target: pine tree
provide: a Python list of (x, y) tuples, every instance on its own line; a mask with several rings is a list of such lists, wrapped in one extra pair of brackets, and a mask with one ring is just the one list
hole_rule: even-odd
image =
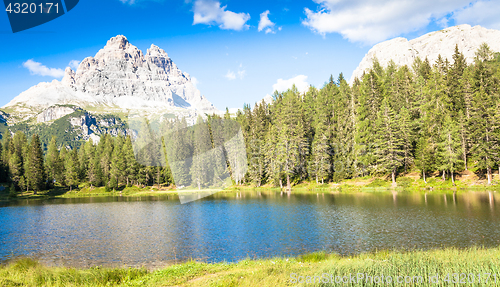
[(269, 121), (268, 123), (267, 107), (263, 100), (260, 104), (256, 104), (253, 112), (254, 124), (251, 130), (251, 139), (249, 142), (248, 167), (248, 171), (249, 175), (252, 180), (258, 187), (261, 186), (265, 176), (266, 165), (265, 164), (265, 153), (264, 148), (265, 134), (268, 127)]
[(384, 99), (379, 114), (376, 125), (377, 129), (375, 144), (377, 148), (375, 152), (377, 159), (377, 169), (381, 172), (390, 172), (393, 185), (396, 185), (396, 177), (397, 169), (404, 163), (404, 152), (403, 145), (404, 147), (403, 139), (399, 123), (398, 123), (394, 112), (388, 103), (388, 99)]
[(79, 181), (78, 175), (79, 173), (78, 169), (79, 163), (78, 158), (78, 154), (76, 149), (67, 152), (65, 160), (64, 159), (65, 169), (64, 173), (65, 175), (65, 180), (66, 184), (70, 186), (70, 191), (72, 191), (72, 187), (78, 185)]
[(413, 148), (413, 144), (414, 140), (412, 123), (411, 120), (411, 116), (409, 111), (406, 107), (402, 107), (399, 114), (399, 127), (401, 135), (401, 139), (403, 155), (404, 168), (405, 174), (413, 163), (413, 157), (414, 159), (413, 152), (414, 154)]
[[(110, 169), (110, 178), (115, 180), (112, 181), (113, 185), (108, 186), (114, 189), (118, 188), (119, 184), (123, 182), (126, 175), (125, 173), (127, 164), (125, 156), (123, 152), (123, 140), (121, 136), (119, 136), (114, 139), (114, 146), (111, 158)], [(111, 185), (111, 180), (110, 183)]]
[(212, 147), (210, 135), (207, 123), (205, 123), (199, 115), (196, 124), (194, 128), (193, 147), (194, 152), (192, 166), (190, 171), (193, 182), (200, 189), (210, 182), (209, 181), (212, 177), (213, 168), (212, 163), (210, 159), (210, 151)]
[(486, 169), (487, 173), (488, 184), (491, 184), (491, 170), (493, 166), (495, 157), (497, 152), (498, 142), (495, 136), (495, 129), (497, 125), (495, 119), (496, 97), (494, 96), (493, 79), (491, 71), (485, 62), (477, 61), (475, 67), (473, 92), (474, 90), (471, 114), (470, 126), (472, 146), (471, 151), (474, 157), (478, 162), (478, 168)]
[(452, 115), (456, 116), (465, 109), (465, 103), (464, 90), (462, 78), (465, 70), (467, 66), (464, 55), (460, 52), (458, 48), (458, 44), (456, 44), (454, 53), (452, 57), (454, 62), (448, 71), (447, 76), (447, 80), (448, 96), (451, 101), (451, 107)]
[[(187, 123), (184, 118), (181, 120), (175, 120), (173, 124), (173, 130), (164, 136), (165, 145), (166, 153), (167, 151), (168, 162), (171, 169), (173, 178), (175, 182), (174, 184), (178, 187), (191, 185), (191, 178), (190, 174), (191, 160), (193, 158), (192, 135), (191, 131), (187, 127)], [(139, 173), (139, 179), (142, 180), (143, 173)]]
[(102, 183), (102, 171), (100, 167), (100, 160), (98, 156), (96, 155), (97, 153), (97, 148), (91, 141), (87, 141), (84, 147), (87, 149), (86, 155), (88, 156), (88, 164), (87, 179), (90, 184), (91, 184), (91, 188), (94, 186), (100, 186)]
[(21, 160), (16, 152), (15, 152), (11, 154), (9, 161), (9, 167), (10, 177), (16, 186), (20, 187), (21, 185), (20, 183), (23, 176), (23, 169), (22, 167), (23, 165)]
[(45, 169), (47, 173), (47, 177), (50, 184), (61, 181), (61, 176), (63, 164), (59, 156), (59, 152), (57, 148), (56, 138), (52, 136), (47, 152), (45, 162)]
[(269, 129), (266, 135), (264, 143), (265, 151), (265, 159), (266, 173), (268, 177), (268, 181), (272, 182), (275, 185), (279, 183), (281, 189), (282, 187), (282, 168), (278, 160), (277, 156), (278, 152), (277, 150), (278, 134), (278, 128), (274, 125), (269, 125)]
[(354, 83), (353, 88), (354, 92), (359, 88), (359, 103), (357, 108), (357, 112), (355, 142), (356, 169), (363, 175), (374, 169), (376, 159), (373, 151), (373, 147), (375, 131), (375, 124), (379, 110), (380, 103), (382, 102), (384, 92), (382, 85), (381, 80), (373, 70), (364, 76), (364, 78), (359, 87)]
[(16, 186), (20, 187), (21, 189), (25, 189), (25, 183), (24, 172), (25, 174), (24, 165), (24, 158), (25, 150), (27, 143), (26, 137), (24, 133), (19, 131), (14, 134), (12, 139), (9, 144), (10, 155), (9, 164), (10, 176)]
[[(325, 179), (329, 178), (331, 164), (331, 160), (329, 152), (330, 149), (327, 135), (321, 132), (316, 134), (312, 144), (312, 158), (310, 171), (311, 175), (315, 177), (317, 184), (320, 178), (323, 185)], [(338, 166), (339, 170), (342, 167)], [(339, 161), (339, 165), (341, 164)]]
[(131, 185), (136, 179), (137, 181), (137, 174), (139, 169), (139, 165), (136, 160), (134, 154), (132, 143), (130, 136), (127, 136), (124, 143), (122, 152), (124, 156), (124, 159), (126, 164), (125, 173), (124, 175), (126, 179), (126, 182), (127, 186)]
[(103, 181), (106, 185), (109, 182), (110, 178), (111, 162), (112, 154), (114, 146), (113, 145), (113, 140), (109, 134), (105, 134), (101, 139), (99, 143), (100, 148), (98, 149), (102, 152), (99, 152), (100, 164), (100, 166), (102, 170), (103, 177)]
[(1, 157), (3, 166), (5, 171), (5, 177), (6, 177), (4, 181), (6, 182), (10, 181), (9, 161), (10, 160), (11, 152), (11, 137), (8, 136), (4, 138), (2, 153)]
[(43, 153), (38, 135), (34, 134), (32, 137), (28, 150), (27, 154), (27, 158), (26, 175), (25, 175), (28, 188), (30, 187), (34, 190), (34, 194), (37, 194), (38, 191), (42, 191), (45, 187), (45, 175)]
[(416, 151), (415, 163), (417, 167), (422, 171), (422, 177), (425, 183), (427, 183), (426, 178), (426, 173), (434, 168), (434, 150), (431, 143), (430, 143), (428, 138), (422, 135), (417, 142)]
[(287, 190), (291, 192), (291, 177), (298, 175), (306, 168), (306, 160), (309, 148), (306, 135), (306, 128), (304, 122), (298, 91), (294, 85), (292, 89), (287, 91), (283, 99), (283, 107), (278, 115), (277, 122), (278, 129), (277, 132), (277, 138), (276, 155), (278, 163), (286, 178), (287, 182)]
[(331, 145), (334, 147), (327, 152), (331, 155), (333, 154), (334, 172), (333, 176), (335, 180), (351, 177), (353, 175), (354, 153), (353, 149), (354, 145), (355, 117), (355, 101), (354, 96), (347, 82), (344, 78), (342, 74), (340, 74), (338, 80), (338, 87), (337, 91), (334, 95), (333, 119), (330, 125), (329, 131), (329, 135), (332, 139)]
[(460, 167), (463, 162), (461, 158), (462, 154), (461, 148), (460, 137), (459, 133), (458, 126), (452, 119), (449, 115), (446, 116), (442, 131), (441, 132), (441, 140), (439, 144), (438, 155), (440, 159), (441, 164), (440, 170), (447, 170), (450, 172), (453, 185), (455, 185), (454, 178), (454, 174)]
[(60, 177), (60, 184), (64, 186), (67, 186), (66, 175), (66, 159), (68, 155), (68, 151), (66, 147), (61, 147), (59, 154), (59, 156), (61, 163), (61, 169), (62, 171)]

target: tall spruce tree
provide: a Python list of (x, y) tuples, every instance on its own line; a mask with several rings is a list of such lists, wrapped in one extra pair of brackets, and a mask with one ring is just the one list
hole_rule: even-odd
[(458, 126), (455, 121), (452, 120), (451, 116), (446, 116), (442, 131), (441, 132), (441, 140), (439, 144), (439, 150), (438, 156), (440, 159), (441, 165), (440, 170), (448, 170), (450, 173), (453, 185), (455, 185), (454, 177), (454, 173), (461, 168), (462, 163), (463, 165), (460, 137)]
[(397, 169), (404, 163), (404, 144), (401, 130), (395, 114), (389, 104), (387, 99), (384, 99), (382, 103), (381, 109), (376, 123), (377, 131), (375, 140), (376, 144), (376, 149), (375, 153), (377, 157), (377, 170), (381, 172), (390, 172), (393, 185), (396, 185), (396, 179)]
[(194, 128), (193, 147), (194, 152), (193, 156), (193, 160), (190, 172), (194, 184), (200, 189), (208, 184), (212, 178), (213, 168), (212, 163), (210, 158), (212, 146), (209, 129), (207, 123), (206, 124), (200, 115), (197, 120), (196, 124)]
[(47, 174), (47, 178), (50, 184), (58, 182), (62, 179), (61, 176), (63, 168), (63, 163), (60, 158), (55, 137), (52, 137), (51, 141), (50, 141), (45, 159), (45, 169)]
[(35, 194), (40, 191), (44, 190), (45, 186), (45, 177), (44, 162), (43, 153), (40, 140), (37, 134), (34, 134), (31, 139), (27, 153), (27, 157), (26, 174), (26, 185), (32, 188)]
[(71, 151), (67, 151), (65, 154), (64, 164), (65, 168), (64, 172), (65, 178), (65, 183), (70, 187), (70, 191), (72, 191), (73, 186), (74, 186), (78, 185), (79, 181), (79, 172), (78, 168), (79, 168), (78, 154), (76, 149), (72, 149)]
[(494, 164), (495, 158), (498, 151), (498, 141), (495, 136), (495, 130), (498, 124), (495, 118), (495, 110), (498, 96), (494, 94), (493, 79), (492, 73), (488, 66), (488, 63), (478, 60), (475, 65), (474, 81), (473, 92), (474, 90), (472, 105), (470, 126), (472, 145), (471, 153), (478, 162), (478, 168), (486, 170), (488, 183), (491, 184), (492, 171), (491, 170)]
[(291, 192), (291, 178), (295, 176), (299, 176), (306, 168), (308, 152), (309, 148), (306, 136), (306, 127), (304, 123), (304, 116), (301, 107), (300, 94), (294, 85), (292, 88), (285, 93), (283, 100), (283, 109), (278, 113), (277, 124), (278, 129), (277, 134), (277, 139), (276, 154), (278, 163), (281, 167), (287, 182), (287, 190)]

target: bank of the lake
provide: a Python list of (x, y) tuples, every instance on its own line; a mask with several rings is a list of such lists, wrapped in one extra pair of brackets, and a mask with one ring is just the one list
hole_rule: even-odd
[(131, 268), (110, 268), (94, 267), (86, 269), (80, 269), (61, 267), (46, 267), (30, 259), (21, 259), (0, 267), (0, 286), (7, 286), (289, 286), (301, 282), (308, 286), (321, 286), (324, 282), (339, 281), (349, 282), (344, 286), (379, 286), (382, 279), (386, 286), (414, 285), (423, 286), (448, 286), (460, 282), (464, 285), (500, 286), (500, 248), (488, 249), (473, 247), (465, 249), (451, 249), (406, 252), (386, 251), (349, 256), (340, 256), (335, 254), (313, 253), (291, 258), (248, 259), (235, 263), (207, 263), (191, 261), (154, 270)]
[[(428, 192), (433, 191), (457, 191), (464, 190), (493, 191), (500, 190), (500, 180), (498, 173), (494, 174), (491, 184), (488, 184), (484, 174), (467, 171), (456, 173), (454, 183), (448, 175), (444, 181), (441, 175), (437, 172), (427, 176), (425, 182), (422, 178), (420, 173), (414, 172), (401, 176), (396, 179), (397, 185), (393, 186), (389, 175), (382, 177), (377, 177), (367, 176), (358, 178), (342, 180), (337, 182), (322, 183), (313, 181), (304, 181), (293, 185), (291, 189), (292, 193), (306, 193), (310, 192), (317, 193), (341, 193), (387, 191)], [(283, 189), (270, 185), (266, 185), (259, 187), (252, 184), (245, 185), (233, 186), (226, 189), (235, 191), (242, 190), (272, 190), (279, 191)]]
[[(397, 178), (397, 185), (393, 186), (388, 175), (384, 177), (377, 177), (367, 176), (358, 178), (342, 180), (337, 182), (317, 183), (314, 181), (305, 181), (293, 184), (291, 191), (295, 193), (306, 193), (311, 192), (315, 193), (360, 192), (387, 191), (410, 191), (414, 192), (419, 191), (427, 192), (432, 191), (452, 190), (456, 191), (463, 190), (477, 190), (481, 191), (490, 190), (500, 190), (500, 178), (497, 173), (493, 175), (492, 183), (488, 185), (485, 175), (468, 171), (455, 174), (455, 180), (453, 183), (449, 176), (444, 181), (439, 173), (435, 173), (427, 176), (426, 181), (423, 180), (420, 173), (415, 172), (406, 174)], [(18, 192), (15, 197), (9, 193), (8, 184), (2, 184), (6, 188), (0, 192), (0, 200), (4, 201), (24, 199), (40, 199), (61, 197), (66, 198), (85, 197), (108, 196), (149, 196), (173, 194), (177, 194), (178, 191), (175, 186), (145, 186), (141, 187), (137, 186), (121, 186), (117, 189), (109, 189), (105, 187), (92, 187), (85, 183), (71, 190), (67, 187), (59, 187), (39, 192), (35, 195), (33, 191), (26, 191)], [(231, 192), (249, 190), (284, 191), (286, 187), (282, 188), (269, 184), (258, 187), (251, 183), (239, 185), (234, 185), (219, 191)]]
[(104, 187), (91, 187), (83, 185), (77, 188), (70, 189), (66, 187), (59, 187), (35, 193), (32, 191), (27, 191), (19, 192), (14, 196), (6, 189), (0, 192), (0, 201), (6, 202), (20, 200), (40, 199), (63, 198), (95, 197), (118, 196), (153, 196), (172, 195), (177, 194), (178, 191), (173, 187), (162, 187), (158, 188), (157, 186), (151, 187), (152, 186), (140, 187), (136, 186), (126, 187), (122, 187), (115, 190), (111, 189), (111, 190)]
[[(397, 178), (397, 186), (393, 186), (391, 181), (387, 177), (373, 177), (367, 176), (359, 178), (343, 180), (338, 182), (323, 183), (317, 183), (314, 181), (305, 181), (292, 185), (291, 193), (347, 193), (387, 191), (426, 192), (439, 191), (437, 192), (450, 191), (460, 192), (461, 190), (494, 191), (500, 190), (500, 178), (495, 173), (491, 184), (488, 184), (483, 174), (478, 174), (468, 171), (457, 173), (454, 184), (449, 177), (445, 180), (438, 174), (434, 174), (427, 177), (425, 182), (421, 177), (419, 173), (410, 173)], [(18, 192), (14, 197), (9, 191), (7, 187), (0, 192), (0, 202), (6, 202), (18, 200), (35, 199), (64, 198), (92, 197), (109, 196), (149, 196), (176, 195), (179, 191), (173, 186), (146, 186), (142, 187), (136, 186), (122, 186), (117, 189), (108, 189), (105, 187), (92, 187), (87, 184), (82, 184), (77, 188), (70, 189), (66, 187), (59, 187), (39, 192), (35, 195), (33, 191), (28, 191)], [(234, 185), (217, 192), (233, 192), (253, 190), (278, 191), (285, 191), (285, 187), (281, 188), (269, 184), (258, 187), (250, 183), (248, 184)], [(196, 192), (196, 189), (191, 190)]]

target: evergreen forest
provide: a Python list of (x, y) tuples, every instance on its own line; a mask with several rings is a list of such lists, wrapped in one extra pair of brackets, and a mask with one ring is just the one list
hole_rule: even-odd
[[(235, 163), (229, 160), (225, 161), (234, 183), (252, 184), (256, 186), (270, 185), (290, 188), (294, 184), (305, 181), (323, 183), (368, 176), (383, 176), (396, 183), (396, 177), (412, 172), (419, 172), (424, 181), (429, 174), (438, 172), (443, 179), (449, 179), (454, 183), (456, 174), (468, 170), (483, 174), (491, 185), (493, 170), (500, 168), (500, 54), (492, 52), (484, 43), (478, 50), (473, 63), (468, 64), (457, 46), (450, 61), (439, 56), (435, 64), (426, 59), (416, 59), (411, 67), (407, 66), (398, 67), (392, 62), (384, 68), (375, 59), (371, 70), (350, 85), (341, 73), (337, 79), (332, 78), (320, 89), (311, 86), (307, 92), (301, 93), (294, 87), (282, 93), (274, 92), (272, 103), (259, 102), (253, 108), (247, 104), (234, 118), (241, 127), (246, 150), (246, 173), (237, 175)], [(21, 130), (10, 136), (4, 136), (0, 148), (0, 181), (8, 183), (12, 192), (25, 191), (41, 191), (58, 185), (72, 189), (83, 183), (93, 186), (105, 186), (109, 190), (128, 185), (169, 185), (176, 184), (168, 161), (158, 164), (141, 164), (134, 153), (131, 137), (103, 135), (97, 145), (90, 141), (74, 146), (62, 146), (54, 136), (44, 151), (38, 134), (33, 134), (29, 139)], [(210, 115), (204, 120), (200, 117), (194, 127), (188, 128), (183, 118), (165, 122), (167, 126), (183, 133), (181, 137), (186, 141), (175, 148), (180, 152), (184, 150), (186, 159), (196, 153), (200, 154), (219, 145), (214, 128), (217, 120), (231, 118), (227, 110), (224, 116)], [(201, 182), (210, 182), (215, 175), (207, 175), (201, 163), (192, 163), (183, 175), (183, 184), (201, 188)], [(164, 150), (171, 148), (164, 140), (157, 140)]]

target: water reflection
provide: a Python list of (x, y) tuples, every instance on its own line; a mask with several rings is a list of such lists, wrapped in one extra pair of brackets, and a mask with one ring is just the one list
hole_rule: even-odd
[(210, 262), (219, 261), (235, 261), (247, 258), (294, 255), (319, 250), (326, 250), (343, 254), (348, 254), (385, 249), (422, 249), (451, 246), (462, 247), (476, 245), (497, 247), (500, 243), (500, 219), (495, 208), (495, 203), (499, 195), (495, 192), (441, 193), (381, 193), (329, 194), (319, 193), (304, 195), (264, 191), (254, 192), (218, 193), (201, 200), (181, 205), (177, 196), (131, 197), (108, 197), (61, 199), (41, 201), (22, 201), (0, 208), (0, 262), (19, 256), (29, 256), (37, 258), (46, 264), (84, 267), (97, 265), (160, 266), (193, 258)]

